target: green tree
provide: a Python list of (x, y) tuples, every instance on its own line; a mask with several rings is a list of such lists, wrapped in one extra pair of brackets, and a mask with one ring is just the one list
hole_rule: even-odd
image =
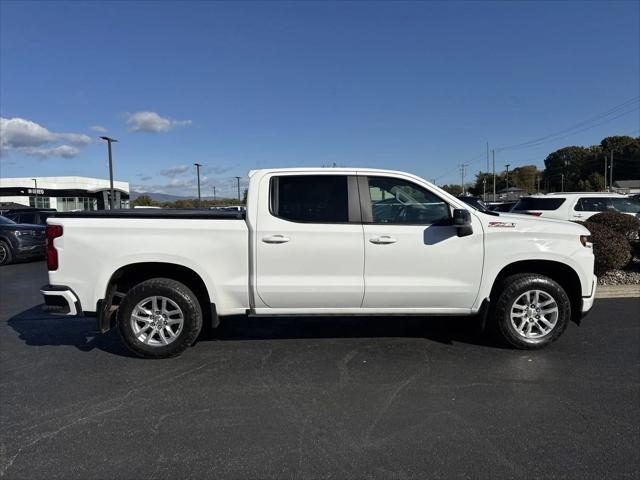
[(441, 188), (451, 194), (455, 196), (461, 195), (462, 191), (462, 187), (460, 185), (454, 184), (449, 185), (447, 184), (448, 185), (443, 185)]
[(158, 204), (159, 203), (153, 201), (150, 196), (146, 195), (142, 195), (130, 202), (130, 206), (132, 207), (139, 206), (157, 206)]

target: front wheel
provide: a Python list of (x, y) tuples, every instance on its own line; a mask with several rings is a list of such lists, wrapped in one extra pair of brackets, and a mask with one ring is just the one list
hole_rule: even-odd
[(118, 309), (118, 329), (125, 344), (137, 355), (147, 358), (165, 358), (179, 355), (195, 341), (202, 327), (202, 311), (197, 298), (190, 289), (183, 284), (174, 280), (163, 278), (155, 278), (140, 283), (127, 292)]
[(12, 252), (11, 248), (8, 243), (3, 240), (0, 240), (0, 265), (6, 265), (11, 263), (12, 261)]
[(537, 274), (518, 274), (506, 278), (503, 283), (504, 288), (499, 295), (494, 309), (497, 332), (504, 341), (514, 347), (521, 349), (540, 349), (557, 340), (566, 328), (571, 317), (571, 302), (564, 289), (551, 278)]

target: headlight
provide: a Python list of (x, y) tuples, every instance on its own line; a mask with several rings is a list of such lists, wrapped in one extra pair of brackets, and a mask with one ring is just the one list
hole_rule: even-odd
[(580, 241), (583, 246), (587, 248), (592, 248), (592, 239), (591, 235), (581, 235), (580, 237)]

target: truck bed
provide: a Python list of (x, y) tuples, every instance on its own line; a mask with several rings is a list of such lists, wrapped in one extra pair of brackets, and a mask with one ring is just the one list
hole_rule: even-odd
[(164, 218), (171, 219), (206, 219), (245, 220), (245, 212), (220, 211), (204, 209), (115, 209), (113, 210), (87, 211), (75, 212), (55, 212), (53, 217), (58, 218), (143, 218), (160, 219)]

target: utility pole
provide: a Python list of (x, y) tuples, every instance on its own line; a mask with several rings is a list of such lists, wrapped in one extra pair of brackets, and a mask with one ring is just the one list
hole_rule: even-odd
[(539, 195), (540, 191), (540, 177), (536, 177), (537, 183), (537, 192)]
[(197, 179), (198, 199), (198, 206), (201, 207), (201, 196), (200, 177), (200, 168), (203, 164), (195, 163), (193, 164), (196, 166), (197, 172)]
[(493, 202), (497, 201), (496, 200), (496, 180), (495, 161), (495, 149), (492, 150), (493, 168)]
[(613, 158), (613, 148), (611, 151), (610, 170), (610, 180), (609, 182), (610, 188), (613, 192), (613, 165), (614, 167)]
[(490, 143), (486, 142), (486, 154), (487, 166), (487, 170), (486, 168), (487, 174), (490, 170), (489, 169), (489, 144)]
[(39, 208), (38, 203), (38, 194), (37, 179), (33, 178), (32, 180), (34, 181), (35, 187), (35, 197), (34, 206), (35, 208)]
[(114, 209), (115, 194), (114, 190), (113, 179), (112, 154), (112, 143), (118, 140), (105, 136), (101, 136), (100, 138), (106, 141), (108, 145), (109, 168), (110, 186), (110, 199), (109, 203), (110, 207), (110, 211)]
[(240, 190), (240, 178), (242, 178), (238, 176), (234, 177), (237, 179), (237, 187), (238, 199), (239, 203), (241, 201)]
[(506, 164), (506, 188), (507, 202), (509, 199), (509, 176), (508, 178), (509, 172), (509, 168), (510, 164)]
[(486, 202), (486, 183), (487, 179), (486, 178), (486, 174), (483, 175), (482, 172), (478, 172), (482, 175), (483, 179), (483, 196), (482, 198), (483, 202)]
[(215, 203), (216, 200), (216, 188), (217, 187), (213, 186), (213, 199)]
[(462, 195), (466, 194), (465, 193), (465, 191), (464, 180), (465, 170), (468, 165), (463, 163), (459, 165), (461, 174), (461, 183)]
[(607, 156), (605, 153), (604, 158), (604, 191), (607, 191), (607, 178), (608, 174), (607, 165)]
[(562, 173), (561, 176), (561, 192), (564, 192), (564, 173)]

